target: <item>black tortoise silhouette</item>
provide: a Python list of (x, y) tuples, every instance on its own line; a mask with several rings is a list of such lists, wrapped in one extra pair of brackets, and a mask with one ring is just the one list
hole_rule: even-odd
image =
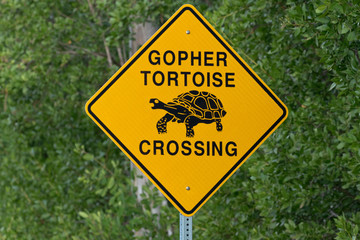
[(167, 123), (170, 121), (181, 123), (185, 122), (186, 128), (186, 137), (194, 137), (194, 132), (193, 127), (200, 123), (208, 123), (216, 122), (216, 127), (217, 131), (222, 131), (223, 127), (220, 119), (226, 115), (222, 102), (214, 95), (205, 91), (199, 91), (193, 90), (188, 92), (180, 94), (178, 97), (174, 98), (172, 102), (167, 103), (167, 104), (155, 98), (150, 99), (150, 103), (153, 103), (152, 109), (162, 109), (169, 112), (157, 122), (157, 127), (158, 133), (167, 133)]

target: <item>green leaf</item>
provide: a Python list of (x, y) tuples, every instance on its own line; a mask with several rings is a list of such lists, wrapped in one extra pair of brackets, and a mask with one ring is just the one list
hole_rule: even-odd
[(352, 41), (353, 41), (357, 40), (356, 33), (354, 32), (350, 32), (347, 36), (347, 40), (351, 42)]
[(317, 7), (315, 11), (318, 15), (319, 14), (325, 11), (327, 7), (326, 5), (321, 5)]
[(323, 24), (325, 25), (322, 25), (318, 27), (316, 28), (321, 31), (325, 31), (329, 29), (329, 26), (327, 24)]
[(337, 145), (337, 149), (339, 149), (339, 150), (343, 148), (344, 148), (345, 144), (346, 143), (342, 142)]
[(107, 185), (107, 189), (111, 189), (114, 185), (114, 179), (115, 178), (111, 177)]
[(329, 90), (329, 91), (333, 90), (336, 86), (337, 84), (334, 82), (333, 82), (330, 87)]
[(93, 160), (94, 158), (95, 157), (91, 154), (88, 153), (84, 154), (83, 159), (87, 161)]
[(324, 24), (326, 23), (330, 23), (328, 22), (330, 21), (328, 17), (318, 16), (320, 17), (315, 18), (315, 20)]
[(350, 29), (347, 25), (343, 23), (341, 27), (341, 29), (340, 34), (344, 34), (348, 32), (349, 30), (350, 32)]
[(88, 214), (82, 211), (80, 211), (79, 214), (80, 216), (86, 219), (87, 217), (88, 219)]

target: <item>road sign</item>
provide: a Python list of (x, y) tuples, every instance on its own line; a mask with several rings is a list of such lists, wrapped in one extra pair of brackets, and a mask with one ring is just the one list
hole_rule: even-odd
[(246, 160), (285, 119), (287, 115), (287, 108), (282, 102), (192, 5), (184, 5), (110, 78), (86, 104), (86, 112), (95, 122), (134, 163), (158, 188), (175, 207), (185, 216), (192, 216)]

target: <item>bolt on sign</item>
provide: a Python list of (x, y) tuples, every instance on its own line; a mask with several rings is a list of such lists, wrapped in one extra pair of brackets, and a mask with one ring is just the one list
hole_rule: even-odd
[(104, 84), (86, 104), (86, 112), (92, 119), (152, 182), (183, 215), (192, 216), (225, 182), (287, 117), (287, 108), (282, 102), (194, 7), (190, 5), (184, 5)]

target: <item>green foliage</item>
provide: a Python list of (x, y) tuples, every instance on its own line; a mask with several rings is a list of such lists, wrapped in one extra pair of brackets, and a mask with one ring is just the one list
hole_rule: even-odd
[(336, 238), (337, 240), (354, 239), (358, 239), (359, 234), (360, 218), (360, 213), (356, 213), (355, 215), (354, 213), (350, 219), (348, 219), (344, 216), (340, 216), (336, 219), (335, 220), (336, 225), (339, 231), (337, 236)]
[[(160, 26), (182, 5), (181, 1), (160, 0), (148, 1), (49, 1), (25, 1), (5, 0), (0, 3), (0, 213), (0, 239), (178, 239), (178, 213), (171, 205), (162, 205), (163, 199), (150, 184), (146, 186), (143, 201), (138, 204), (132, 184), (133, 177), (129, 161), (86, 115), (83, 110), (86, 101), (129, 56), (130, 24), (150, 21)], [(360, 86), (359, 72), (360, 66), (360, 4), (354, 0), (281, 1), (245, 0), (199, 1), (188, 2), (195, 5), (244, 59), (289, 107), (289, 118), (203, 207), (194, 217), (194, 239), (359, 239), (360, 211)], [(151, 212), (152, 206), (160, 206), (160, 216)]]
[[(238, 202), (252, 203), (256, 211), (249, 211), (247, 220), (242, 226), (249, 230), (238, 238), (265, 239), (334, 239), (339, 232), (338, 216), (342, 214), (347, 217), (358, 213), (360, 208), (359, 181), (358, 177), (360, 154), (359, 138), (360, 134), (359, 122), (360, 84), (358, 72), (360, 66), (358, 17), (360, 13), (360, 6), (354, 1), (345, 3), (340, 1), (318, 1), (313, 3), (294, 1), (271, 2), (267, 1), (225, 1), (224, 5), (213, 14), (210, 18), (237, 50), (254, 69), (284, 101), (289, 108), (289, 118), (240, 170), (244, 174), (249, 174), (248, 180), (236, 176), (230, 180), (235, 182), (234, 186), (243, 186), (240, 191), (248, 194), (248, 199), (238, 196)], [(347, 228), (356, 238), (357, 232), (356, 224), (347, 224)], [(226, 217), (238, 218), (229, 212)], [(231, 235), (238, 234), (235, 230)]]

